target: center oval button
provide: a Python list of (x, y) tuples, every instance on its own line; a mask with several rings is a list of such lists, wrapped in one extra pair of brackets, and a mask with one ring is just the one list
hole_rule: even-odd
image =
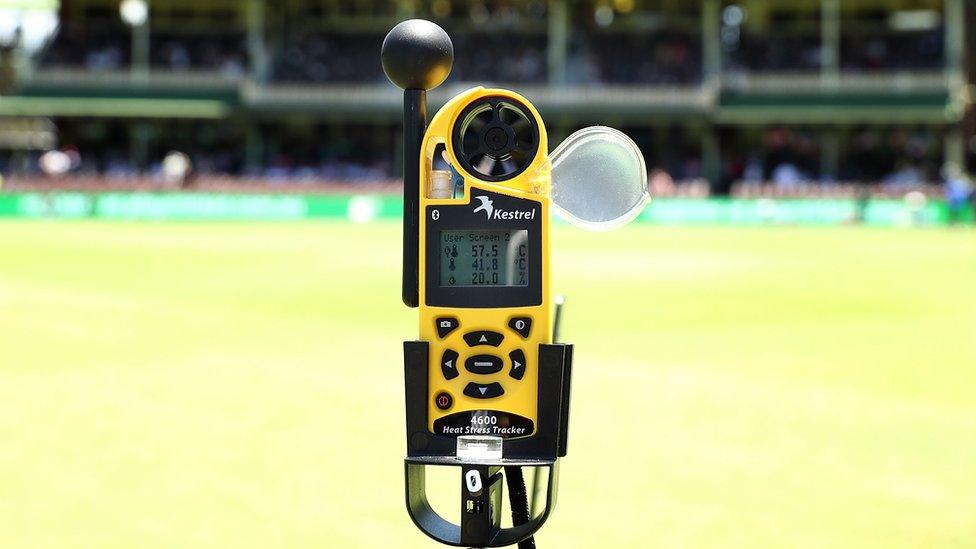
[(471, 356), (465, 360), (465, 368), (470, 372), (484, 375), (497, 373), (502, 370), (502, 358), (492, 355), (483, 354)]

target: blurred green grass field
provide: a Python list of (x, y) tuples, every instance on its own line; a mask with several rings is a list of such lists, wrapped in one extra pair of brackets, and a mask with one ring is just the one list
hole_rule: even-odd
[[(0, 223), (0, 546), (6, 548), (433, 547), (411, 523), (403, 507), (401, 341), (416, 335), (415, 313), (399, 305), (399, 227), (394, 223), (141, 223), (12, 221)], [(538, 539), (540, 547), (974, 547), (976, 538), (976, 233), (970, 230), (891, 230), (852, 228), (635, 228), (595, 235), (560, 226), (554, 236), (555, 288), (568, 296), (564, 337), (577, 345), (569, 457), (564, 461), (559, 506)]]

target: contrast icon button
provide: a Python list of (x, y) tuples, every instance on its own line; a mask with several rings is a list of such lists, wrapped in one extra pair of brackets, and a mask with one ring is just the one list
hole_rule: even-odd
[(488, 345), (498, 347), (502, 342), (504, 337), (501, 333), (483, 330), (468, 332), (463, 336), (465, 341), (469, 346)]
[(496, 356), (483, 354), (469, 357), (465, 362), (465, 368), (472, 373), (485, 375), (495, 373), (502, 370), (502, 359)]
[(511, 369), (509, 374), (512, 378), (520, 380), (522, 379), (525, 373), (526, 362), (524, 352), (520, 348), (509, 353), (509, 355), (511, 362)]
[(451, 317), (440, 317), (435, 320), (435, 325), (439, 338), (443, 339), (444, 338), (459, 327), (459, 322), (457, 318)]
[(443, 392), (439, 392), (435, 397), (435, 404), (439, 410), (446, 410), (450, 408), (453, 404), (453, 399), (449, 393)]
[(501, 385), (497, 382), (488, 384), (480, 384), (471, 382), (467, 385), (463, 391), (466, 396), (482, 399), (495, 398), (503, 395), (504, 391)]
[(531, 329), (532, 321), (531, 317), (512, 317), (508, 323), (508, 327), (519, 334), (522, 338), (528, 338)]
[(447, 380), (453, 379), (459, 375), (457, 362), (459, 354), (452, 349), (446, 349), (442, 355), (441, 364), (442, 373)]

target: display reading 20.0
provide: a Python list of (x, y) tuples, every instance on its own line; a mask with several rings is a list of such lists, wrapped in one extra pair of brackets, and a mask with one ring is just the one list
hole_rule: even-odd
[(528, 230), (456, 230), (440, 231), (440, 285), (444, 287), (467, 286), (528, 286)]

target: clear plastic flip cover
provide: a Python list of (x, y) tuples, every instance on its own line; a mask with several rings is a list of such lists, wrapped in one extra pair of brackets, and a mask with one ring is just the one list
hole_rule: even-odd
[(642, 154), (634, 142), (622, 132), (605, 126), (595, 126), (582, 129), (569, 136), (551, 155), (552, 168), (551, 193), (556, 213), (573, 224), (591, 230), (609, 230), (626, 224), (640, 214), (649, 199), (646, 168)]

